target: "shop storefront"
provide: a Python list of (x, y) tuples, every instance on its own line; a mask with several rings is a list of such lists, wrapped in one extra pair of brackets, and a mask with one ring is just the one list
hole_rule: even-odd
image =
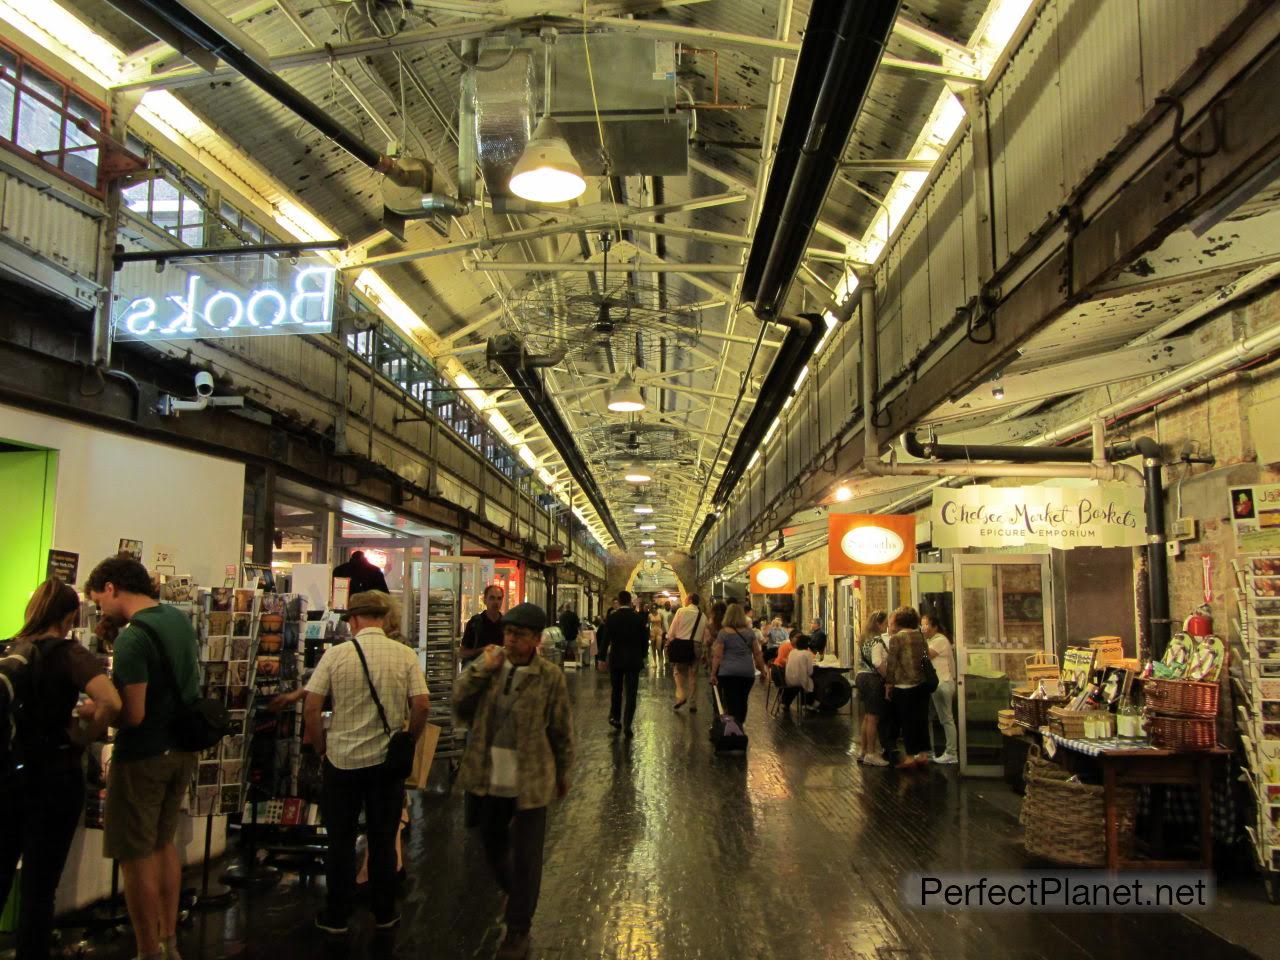
[[(0, 486), (10, 524), (6, 524), (5, 576), (0, 577), (0, 632), (8, 638), (21, 626), (22, 614), (31, 592), (50, 573), (50, 550), (78, 586), (97, 562), (124, 550), (132, 551), (152, 570), (197, 584), (220, 586), (239, 575), (245, 468), (240, 464), (0, 405)], [(91, 787), (89, 825), (78, 828), (57, 895), (60, 908), (72, 909), (106, 897), (112, 890), (112, 862), (103, 857), (100, 822), (93, 814), (98, 793)], [(183, 817), (177, 839), (186, 863), (198, 862), (204, 852), (205, 820)], [(212, 854), (219, 854), (225, 846), (225, 816), (210, 822)], [(109, 651), (98, 652), (109, 662)]]

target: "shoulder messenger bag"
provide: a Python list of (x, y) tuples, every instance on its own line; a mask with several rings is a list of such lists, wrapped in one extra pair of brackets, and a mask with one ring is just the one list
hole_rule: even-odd
[(667, 650), (667, 659), (674, 664), (686, 664), (693, 663), (696, 659), (696, 642), (702, 618), (702, 611), (699, 610), (691, 635), (687, 638), (673, 638), (668, 641)]
[(406, 730), (392, 732), (375, 686), (372, 681), (364, 653), (357, 640), (353, 637), (352, 642), (357, 652), (375, 705), (388, 740), (387, 754), (383, 764), (388, 774), (399, 780), (406, 780), (412, 771), (416, 744), (414, 737)]
[(150, 626), (135, 619), (130, 623), (148, 636), (157, 652), (177, 705), (173, 731), (178, 748), (187, 752), (201, 752), (215, 745), (228, 733), (230, 725), (228, 713), (224, 702), (199, 696), (190, 702), (185, 701), (176, 677), (175, 669), (162, 640)]

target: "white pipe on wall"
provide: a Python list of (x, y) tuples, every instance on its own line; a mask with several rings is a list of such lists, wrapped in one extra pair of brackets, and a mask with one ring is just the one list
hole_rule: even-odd
[(874, 398), (878, 380), (877, 361), (878, 350), (875, 311), (875, 286), (865, 280), (860, 286), (861, 303), (863, 414), (864, 450), (863, 466), (872, 476), (922, 476), (945, 477), (959, 476), (1005, 478), (1033, 477), (1038, 478), (1084, 478), (1098, 481), (1143, 482), (1141, 472), (1127, 465), (1106, 463), (1101, 449), (1103, 437), (1095, 434), (1095, 462), (1087, 464), (1071, 463), (975, 463), (958, 461), (902, 464), (881, 461), (878, 430), (875, 426), (875, 407)]

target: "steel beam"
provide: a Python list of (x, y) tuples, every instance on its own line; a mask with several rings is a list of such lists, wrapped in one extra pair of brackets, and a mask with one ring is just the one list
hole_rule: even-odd
[(931, 52), (936, 53), (946, 59), (950, 59), (977, 69), (977, 54), (972, 48), (928, 29), (899, 14), (894, 24), (893, 31), (895, 35)]
[[(498, 261), (478, 260), (467, 263), (467, 269), (478, 272), (517, 273), (541, 272), (548, 273), (589, 273), (602, 272), (605, 268), (604, 262), (594, 263), (543, 261)], [(638, 273), (735, 274), (742, 270), (741, 265), (709, 263), (654, 263), (641, 260), (624, 263), (609, 264), (616, 270)]]
[[(757, 192), (756, 186), (743, 180), (733, 173), (723, 170), (691, 153), (688, 159), (689, 169), (702, 174), (727, 186), (744, 191), (754, 197)], [(814, 229), (815, 233), (835, 241), (843, 246), (861, 250), (862, 241), (824, 220), (819, 220)]]
[(844, 169), (849, 170), (868, 172), (930, 172), (937, 161), (904, 159), (872, 159), (870, 160), (851, 160), (843, 161), (840, 166)]
[[(345, 43), (327, 44), (321, 47), (306, 47), (270, 57), (267, 64), (275, 72), (322, 63), (331, 63), (346, 59), (370, 57), (424, 44), (482, 37), (520, 23), (522, 18), (498, 18), (493, 20), (472, 21), (418, 30), (405, 31), (391, 38), (365, 38)], [(223, 66), (210, 72), (197, 68), (186, 68), (154, 74), (140, 72), (113, 86), (114, 90), (145, 89), (170, 89), (240, 78), (240, 73), (229, 67)]]

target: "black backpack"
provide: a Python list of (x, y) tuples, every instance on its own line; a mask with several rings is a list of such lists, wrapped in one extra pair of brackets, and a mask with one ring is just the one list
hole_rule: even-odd
[(54, 745), (41, 727), (38, 693), (41, 665), (51, 652), (71, 640), (67, 637), (49, 641), (42, 645), (27, 639), (16, 639), (5, 642), (0, 648), (0, 774), (9, 773), (31, 758), (39, 755)]

